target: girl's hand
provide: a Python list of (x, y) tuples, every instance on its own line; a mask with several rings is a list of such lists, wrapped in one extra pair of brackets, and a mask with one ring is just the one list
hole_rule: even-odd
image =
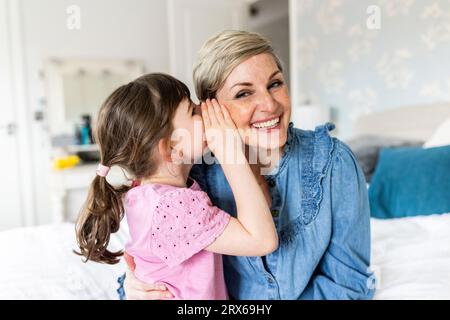
[(221, 164), (228, 163), (234, 163), (243, 159), (243, 143), (236, 126), (230, 116), (228, 111), (224, 106), (219, 104), (215, 99), (212, 100), (208, 99), (201, 104), (202, 115), (208, 147), (218, 159)]
[(130, 269), (126, 273), (124, 284), (125, 293), (127, 300), (157, 300), (168, 299), (173, 298), (172, 294), (168, 291), (165, 285), (161, 284), (148, 284), (139, 280), (135, 276), (133, 272), (135, 267), (134, 261), (132, 257), (125, 253), (125, 259)]

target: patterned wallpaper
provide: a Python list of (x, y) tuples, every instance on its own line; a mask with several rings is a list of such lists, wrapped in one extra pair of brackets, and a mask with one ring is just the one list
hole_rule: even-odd
[(297, 105), (306, 99), (330, 107), (337, 112), (336, 122), (339, 136), (351, 136), (351, 123), (361, 115), (390, 108), (423, 103), (450, 101), (450, 0), (293, 0), (295, 12), (290, 15), (295, 19), (294, 40), (294, 51), (296, 62), (297, 81), (295, 87)]

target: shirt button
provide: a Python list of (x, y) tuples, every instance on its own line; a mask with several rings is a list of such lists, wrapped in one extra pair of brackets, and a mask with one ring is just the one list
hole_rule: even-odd
[(267, 281), (271, 284), (275, 283), (274, 282), (274, 281), (271, 277), (267, 277)]
[(279, 215), (279, 211), (277, 210), (271, 210), (271, 213), (273, 217), (278, 217)]

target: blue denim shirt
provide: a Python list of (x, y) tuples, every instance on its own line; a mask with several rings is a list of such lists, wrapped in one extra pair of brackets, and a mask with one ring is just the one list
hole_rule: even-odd
[[(370, 261), (370, 212), (365, 179), (354, 155), (345, 144), (328, 134), (334, 127), (331, 123), (317, 127), (315, 131), (304, 131), (293, 127), (291, 122), (288, 131), (288, 138), (283, 155), (274, 174), (265, 176), (269, 186), (272, 199), (272, 211), (279, 236), (279, 248), (271, 254), (264, 257), (246, 257), (224, 256), (224, 268), (226, 284), (231, 297), (239, 300), (246, 299), (371, 299), (374, 293), (373, 286), (374, 278), (369, 269)], [(236, 207), (231, 189), (220, 166), (216, 164), (209, 165), (203, 164), (193, 167), (191, 175), (209, 195), (214, 204), (232, 215), (236, 217)]]

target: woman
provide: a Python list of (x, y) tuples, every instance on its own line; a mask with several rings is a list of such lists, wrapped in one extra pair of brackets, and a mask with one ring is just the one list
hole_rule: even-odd
[[(230, 297), (237, 299), (371, 299), (374, 292), (372, 286), (373, 276), (369, 270), (370, 260), (370, 217), (366, 186), (363, 174), (354, 156), (348, 147), (327, 133), (335, 127), (330, 124), (317, 127), (315, 131), (305, 131), (294, 128), (290, 122), (291, 106), (281, 64), (267, 40), (255, 33), (236, 31), (225, 31), (207, 41), (199, 53), (194, 72), (194, 79), (197, 95), (201, 101), (214, 97), (228, 109), (245, 142), (249, 161), (257, 159), (252, 168), (266, 196), (279, 234), (280, 246), (275, 252), (265, 257), (244, 257), (224, 256), (225, 279)], [(209, 195), (215, 205), (232, 214), (237, 213), (231, 190), (218, 164), (194, 166), (191, 175)], [(167, 292), (154, 290), (157, 286), (142, 283), (129, 271), (125, 280), (125, 291), (128, 298), (142, 298), (155, 299), (164, 298)]]

